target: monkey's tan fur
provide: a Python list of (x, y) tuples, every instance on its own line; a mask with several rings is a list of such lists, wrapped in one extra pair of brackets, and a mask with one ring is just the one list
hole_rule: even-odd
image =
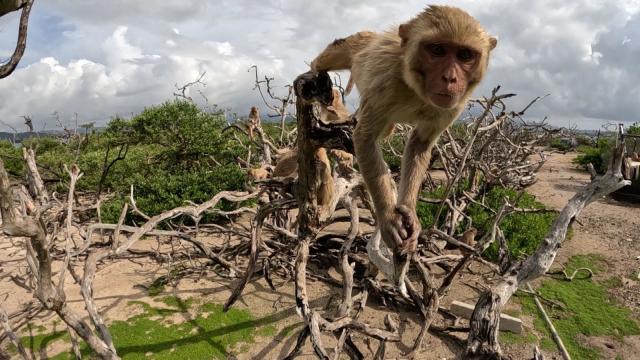
[[(497, 40), (489, 35), (475, 19), (461, 9), (447, 6), (430, 6), (417, 16), (394, 31), (380, 33), (360, 32), (332, 43), (310, 64), (313, 71), (351, 70), (351, 78), (359, 91), (361, 100), (354, 138), (355, 151), (361, 172), (374, 201), (376, 213), (385, 243), (392, 248), (415, 245), (420, 228), (415, 212), (416, 199), (430, 161), (431, 149), (439, 136), (459, 115), (464, 108), (472, 91), (483, 77), (486, 71), (490, 51), (496, 46)], [(451, 71), (459, 75), (460, 87), (465, 90), (459, 95), (449, 95), (455, 102), (449, 107), (436, 106), (433, 99), (439, 93), (434, 89), (442, 84), (426, 82), (424, 72), (417, 71), (429, 66), (428, 56), (441, 56), (426, 54), (424, 44), (438, 44), (443, 43), (473, 50), (474, 63), (470, 74), (451, 65), (460, 60), (453, 58), (442, 78), (448, 81)], [(390, 134), (397, 122), (412, 124), (416, 127), (407, 142), (402, 160), (401, 179), (397, 200), (378, 142), (380, 138)], [(404, 239), (399, 245), (398, 238)]]
[[(331, 168), (331, 164), (327, 156), (327, 152), (325, 148), (318, 148), (315, 154), (316, 165), (319, 176), (321, 179), (321, 185), (317, 191), (317, 198), (318, 204), (321, 208), (321, 211), (331, 203), (333, 197), (334, 185)], [(282, 155), (278, 160), (272, 174), (273, 177), (297, 177), (298, 168), (297, 149), (293, 149)]]
[(328, 106), (318, 103), (319, 112), (319, 116), (321, 121), (327, 124), (337, 124), (347, 122), (350, 115), (342, 100), (342, 95), (337, 88), (333, 88), (333, 99), (332, 104)]
[(261, 180), (268, 179), (270, 174), (270, 169), (264, 166), (263, 167), (257, 168), (253, 168), (248, 170), (247, 173), (250, 178), (254, 180)]

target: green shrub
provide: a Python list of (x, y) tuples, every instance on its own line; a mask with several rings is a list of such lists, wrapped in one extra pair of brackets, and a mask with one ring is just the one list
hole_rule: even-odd
[[(555, 212), (522, 213), (509, 214), (503, 220), (500, 226), (506, 239), (510, 254), (516, 258), (531, 254), (543, 240), (557, 216)], [(503, 205), (505, 197), (511, 203), (521, 208), (540, 209), (544, 208), (543, 204), (536, 201), (534, 196), (525, 193), (517, 200), (518, 193), (514, 190), (500, 187), (494, 187), (484, 196), (484, 204), (496, 212)], [(495, 215), (484, 207), (476, 204), (471, 204), (468, 209), (467, 214), (471, 217), (473, 224), (479, 231), (478, 238), (489, 230)], [(432, 226), (437, 209), (440, 205), (418, 202), (416, 211), (423, 228)], [(483, 255), (492, 260), (496, 260), (499, 248), (498, 242), (494, 242)], [(440, 199), (444, 194), (444, 187), (438, 187), (435, 191), (422, 194), (426, 197)], [(463, 225), (456, 231), (460, 233), (464, 231)], [(461, 188), (466, 188), (468, 184), (461, 184)], [(440, 220), (444, 220), (444, 210)]]
[[(222, 190), (241, 190), (245, 188), (246, 176), (236, 162), (236, 157), (246, 158), (246, 150), (233, 136), (231, 132), (221, 132), (227, 125), (223, 111), (204, 112), (193, 104), (183, 101), (171, 101), (160, 105), (147, 108), (141, 113), (129, 120), (117, 117), (111, 120), (103, 131), (73, 139), (66, 145), (54, 138), (43, 137), (26, 140), (23, 145), (35, 148), (42, 178), (59, 181), (49, 183), (53, 190), (64, 192), (68, 186), (64, 165), (77, 163), (84, 175), (77, 184), (78, 191), (96, 192), (102, 180), (102, 192), (115, 192), (116, 196), (101, 205), (103, 221), (114, 222), (118, 219), (123, 205), (128, 199), (130, 187), (134, 186), (137, 204), (140, 210), (151, 216), (174, 207), (184, 205), (186, 201), (203, 202)], [(8, 142), (0, 142), (0, 153), (9, 171), (18, 176), (22, 176), (23, 168), (21, 150)], [(117, 158), (120, 152), (125, 158), (114, 162), (103, 180), (103, 168)]]
[(636, 122), (634, 123), (626, 129), (626, 133), (632, 135), (640, 135), (640, 122)]
[(600, 138), (596, 147), (588, 146), (580, 146), (577, 150), (582, 153), (573, 160), (574, 163), (579, 164), (585, 167), (590, 163), (593, 165), (597, 173), (602, 174), (606, 172), (611, 155), (611, 149), (613, 145), (612, 139), (608, 138)]
[(186, 201), (200, 203), (208, 200), (217, 193), (224, 190), (240, 190), (245, 187), (246, 175), (236, 162), (236, 157), (245, 155), (244, 150), (229, 132), (221, 133), (226, 124), (222, 112), (205, 113), (192, 104), (182, 101), (173, 101), (154, 107), (148, 108), (130, 120), (114, 119), (101, 136), (94, 140), (93, 144), (81, 157), (79, 162), (82, 169), (100, 169), (86, 175), (84, 185), (95, 190), (100, 179), (107, 147), (112, 147), (109, 160), (116, 158), (120, 146), (130, 144), (125, 159), (114, 164), (105, 182), (104, 187), (116, 192), (118, 196), (102, 205), (103, 221), (116, 222), (128, 194), (133, 184), (136, 201), (140, 210), (151, 216), (172, 208), (184, 205)]
[(572, 149), (573, 147), (570, 140), (566, 139), (555, 138), (553, 139), (552, 139), (549, 145), (551, 148), (556, 149), (562, 151), (568, 151)]
[[(505, 217), (501, 223), (500, 227), (504, 234), (511, 256), (518, 258), (532, 253), (540, 244), (548, 232), (553, 222), (557, 217), (557, 213), (553, 212), (525, 213), (520, 212), (511, 214)], [(541, 209), (545, 206), (534, 199), (533, 195), (525, 193), (517, 200), (518, 194), (515, 190), (498, 187), (494, 187), (485, 195), (484, 204), (494, 210), (498, 210), (504, 202), (505, 197), (511, 203), (521, 208)], [(468, 214), (477, 228), (482, 232), (490, 231), (492, 220), (494, 215), (481, 206), (472, 203), (469, 208)], [(496, 240), (483, 254), (489, 259), (496, 260), (498, 255), (499, 245)]]
[(13, 145), (10, 141), (6, 140), (0, 140), (0, 157), (4, 163), (5, 168), (8, 173), (19, 176), (23, 175), (24, 167), (24, 163), (22, 159), (22, 150)]

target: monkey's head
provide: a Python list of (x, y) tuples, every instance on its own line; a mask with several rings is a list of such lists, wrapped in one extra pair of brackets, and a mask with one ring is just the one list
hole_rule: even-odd
[(426, 102), (440, 108), (449, 109), (454, 108), (467, 100), (469, 95), (483, 77), (487, 69), (489, 54), (497, 44), (497, 39), (490, 36), (472, 16), (460, 9), (447, 6), (430, 6), (415, 18), (399, 27), (399, 34), (404, 53), (403, 76), (405, 82)]
[(252, 106), (250, 110), (249, 118), (257, 118), (261, 115), (259, 115), (259, 110), (256, 106)]

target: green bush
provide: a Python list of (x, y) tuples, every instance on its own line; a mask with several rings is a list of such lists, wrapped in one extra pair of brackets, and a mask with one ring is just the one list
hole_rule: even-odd
[[(511, 256), (517, 258), (531, 254), (543, 240), (557, 216), (556, 212), (523, 213), (512, 213), (505, 217), (500, 225), (508, 245)], [(511, 203), (521, 208), (536, 209), (541, 209), (545, 206), (534, 199), (536, 198), (532, 195), (525, 193), (518, 199), (518, 193), (511, 189), (495, 187), (485, 195), (484, 204), (494, 210), (498, 210), (504, 202), (505, 197)], [(468, 213), (476, 227), (483, 233), (489, 231), (492, 224), (493, 214), (481, 206), (471, 203)], [(492, 260), (497, 260), (499, 245), (496, 240), (485, 252), (484, 256)]]
[[(113, 163), (102, 183), (103, 192), (114, 192), (116, 196), (102, 205), (101, 210), (103, 221), (116, 222), (123, 205), (128, 199), (130, 187), (134, 186), (137, 204), (140, 210), (151, 216), (174, 207), (184, 205), (186, 201), (203, 202), (222, 190), (241, 190), (245, 188), (246, 176), (236, 162), (236, 157), (246, 158), (246, 150), (233, 136), (231, 132), (221, 132), (227, 126), (223, 111), (204, 112), (193, 104), (183, 101), (171, 101), (160, 105), (147, 108), (141, 113), (129, 120), (116, 117), (100, 132), (73, 138), (67, 145), (52, 137), (35, 137), (24, 141), (23, 146), (35, 148), (41, 173), (54, 191), (67, 191), (68, 179), (63, 166), (77, 163), (84, 175), (77, 184), (78, 191), (96, 192), (100, 184), (104, 167), (116, 159), (119, 153), (125, 157)], [(22, 150), (7, 142), (0, 142), (0, 153), (9, 172), (17, 176), (23, 176)]]
[(24, 169), (24, 163), (22, 159), (22, 150), (13, 145), (10, 141), (6, 140), (0, 140), (0, 156), (4, 164), (6, 171), (10, 174), (18, 176), (22, 176)]
[[(510, 254), (516, 258), (531, 254), (543, 240), (557, 216), (556, 212), (540, 212), (538, 213), (513, 213), (504, 218), (500, 226), (506, 239)], [(494, 187), (485, 194), (484, 204), (495, 211), (501, 207), (505, 198), (511, 203), (521, 208), (540, 209), (544, 208), (543, 204), (536, 201), (534, 196), (525, 193), (517, 200), (518, 194), (515, 190), (499, 187)], [(489, 231), (495, 215), (484, 207), (476, 204), (471, 204), (468, 209), (467, 214), (471, 217), (473, 225), (479, 230), (478, 238)], [(440, 205), (419, 202), (417, 206), (417, 215), (421, 222), (423, 228), (432, 226), (437, 209)], [(499, 244), (495, 241), (483, 255), (492, 260), (497, 260)], [(444, 187), (439, 187), (435, 191), (422, 194), (427, 197), (440, 199), (444, 194)], [(456, 232), (461, 233), (465, 229), (461, 226)], [(439, 221), (444, 221), (444, 211)], [(465, 183), (460, 186), (465, 189)]]
[(151, 216), (172, 208), (184, 205), (186, 201), (200, 203), (208, 200), (217, 193), (224, 190), (242, 190), (246, 182), (246, 173), (237, 165), (236, 157), (245, 156), (244, 150), (229, 133), (221, 133), (226, 124), (222, 112), (205, 113), (194, 105), (183, 101), (173, 101), (154, 107), (148, 108), (130, 120), (114, 119), (100, 138), (93, 141), (99, 145), (95, 150), (86, 152), (79, 161), (81, 168), (92, 168), (101, 169), (86, 176), (85, 185), (95, 189), (100, 179), (107, 145), (112, 147), (110, 159), (116, 158), (119, 147), (128, 143), (130, 147), (125, 159), (114, 164), (105, 183), (105, 187), (117, 193), (116, 197), (103, 205), (102, 212), (104, 221), (116, 221), (132, 184), (134, 188), (136, 201), (140, 210)]
[(586, 168), (586, 167), (590, 162), (593, 166), (597, 173), (602, 174), (606, 172), (611, 155), (611, 151), (613, 144), (612, 138), (600, 138), (596, 147), (588, 146), (579, 146), (577, 150), (582, 153), (573, 160), (574, 163), (579, 164)]
[(556, 149), (562, 151), (568, 151), (572, 149), (573, 147), (570, 140), (568, 139), (553, 138), (550, 143), (549, 146), (554, 149)]

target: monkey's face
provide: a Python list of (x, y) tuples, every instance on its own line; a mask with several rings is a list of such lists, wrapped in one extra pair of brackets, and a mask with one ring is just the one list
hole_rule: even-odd
[(468, 46), (448, 42), (430, 41), (424, 41), (419, 45), (412, 69), (418, 75), (421, 96), (437, 107), (447, 109), (455, 107), (465, 99), (471, 84), (475, 83), (475, 74), (478, 68), (481, 52)]

